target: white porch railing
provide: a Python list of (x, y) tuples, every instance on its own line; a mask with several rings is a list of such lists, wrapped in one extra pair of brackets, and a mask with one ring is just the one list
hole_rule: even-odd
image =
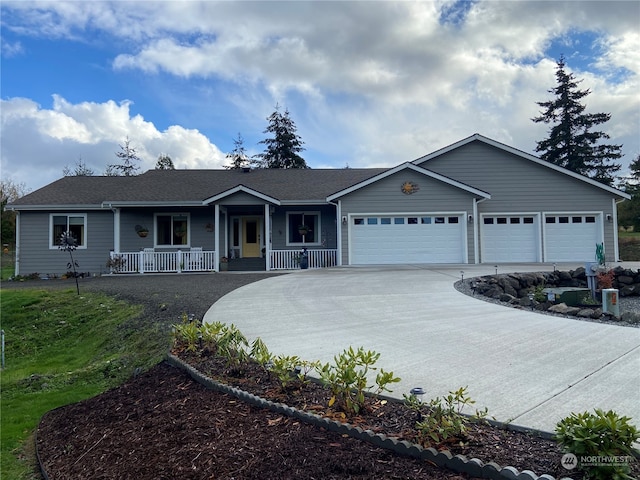
[[(271, 270), (288, 270), (301, 268), (299, 261), (302, 250), (271, 250)], [(337, 266), (337, 249), (308, 249), (307, 251), (309, 268), (321, 268)]]
[(193, 251), (157, 252), (150, 249), (138, 252), (111, 252), (110, 257), (110, 273), (172, 273), (211, 271), (216, 270), (217, 256), (215, 251)]

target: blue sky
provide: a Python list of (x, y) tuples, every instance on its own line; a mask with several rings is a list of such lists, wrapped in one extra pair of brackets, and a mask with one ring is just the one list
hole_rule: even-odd
[(142, 171), (153, 167), (160, 154), (169, 154), (177, 168), (221, 168), (239, 132), (249, 153), (259, 153), (267, 118), (277, 104), (288, 109), (306, 146), (303, 156), (312, 168), (372, 167), (393, 166), (416, 158), (478, 132), (532, 154), (537, 140), (545, 138), (548, 126), (530, 122), (539, 110), (535, 102), (550, 99), (547, 90), (555, 85), (555, 60), (564, 53), (568, 67), (593, 93), (585, 99), (588, 112), (610, 112), (613, 119), (601, 128), (612, 136), (610, 142), (623, 144), (625, 168), (640, 151), (640, 2), (468, 1), (441, 1), (429, 2), (245, 2), (145, 1), (1, 2), (1, 176), (34, 190), (60, 177), (65, 166), (73, 167), (80, 159), (97, 174), (102, 174), (127, 136), (142, 158)]

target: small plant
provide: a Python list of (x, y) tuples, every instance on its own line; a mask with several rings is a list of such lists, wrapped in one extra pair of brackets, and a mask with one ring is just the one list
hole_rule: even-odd
[(218, 340), (218, 354), (227, 359), (227, 365), (233, 373), (240, 374), (242, 369), (242, 365), (247, 363), (249, 359), (249, 355), (247, 351), (249, 344), (246, 338), (238, 328), (233, 324), (225, 326)]
[(615, 480), (630, 479), (628, 462), (624, 462), (607, 465), (584, 466), (580, 464), (580, 457), (604, 457), (608, 458), (626, 456), (632, 459), (633, 451), (633, 443), (638, 441), (640, 434), (636, 427), (629, 423), (631, 419), (625, 416), (620, 416), (612, 410), (605, 412), (599, 409), (594, 409), (595, 413), (586, 412), (577, 414), (573, 413), (559, 422), (556, 426), (556, 439), (564, 449), (578, 457), (578, 467), (585, 472), (587, 478), (602, 480)]
[(121, 255), (114, 255), (108, 259), (105, 266), (115, 273), (119, 273), (123, 269), (126, 264), (126, 259)]
[(597, 273), (597, 278), (598, 288), (603, 289), (608, 289), (613, 288), (613, 282), (615, 278), (615, 274), (611, 269), (606, 271), (602, 271)]
[[(369, 372), (377, 370), (374, 366), (380, 357), (379, 353), (372, 351), (365, 351), (362, 346), (355, 350), (350, 347), (334, 357), (334, 365), (327, 364), (320, 366), (320, 377), (322, 382), (332, 390), (332, 396), (329, 402), (330, 408), (337, 400), (346, 413), (358, 414), (365, 406), (365, 393), (375, 387), (367, 385)], [(381, 368), (376, 377), (376, 381), (374, 395), (378, 395), (384, 391), (391, 391), (387, 387), (390, 383), (399, 382), (399, 378), (393, 376), (393, 372), (386, 372)]]
[(542, 303), (547, 301), (547, 295), (544, 291), (545, 287), (546, 288), (544, 284), (535, 287), (533, 291), (534, 296), (534, 300), (537, 302)]
[(267, 347), (265, 343), (259, 337), (254, 340), (251, 346), (250, 357), (258, 363), (262, 368), (266, 370), (268, 365), (272, 362), (272, 356)]
[(179, 349), (183, 349), (189, 352), (196, 352), (199, 346), (200, 340), (202, 338), (200, 328), (197, 322), (192, 320), (185, 314), (183, 314), (181, 323), (173, 325), (174, 346)]
[[(476, 410), (475, 415), (469, 416), (463, 414), (462, 410), (475, 404), (475, 401), (468, 396), (467, 387), (462, 387), (455, 391), (451, 391), (445, 398), (435, 397), (426, 406), (427, 411), (416, 424), (419, 442), (426, 447), (454, 441), (462, 441), (466, 436), (468, 422), (483, 420), (487, 415), (487, 409)], [(415, 402), (412, 408), (416, 409)]]
[(272, 359), (272, 363), (270, 370), (278, 379), (280, 383), (282, 392), (284, 392), (298, 379), (295, 370), (300, 361), (299, 356), (289, 356), (279, 355)]
[(226, 327), (223, 323), (220, 322), (204, 323), (200, 328), (201, 335), (204, 348), (208, 348), (212, 354), (217, 353), (218, 349), (218, 343), (224, 332)]
[(67, 268), (73, 269), (73, 275), (75, 279), (77, 290), (77, 294), (80, 295), (78, 279), (76, 272), (76, 268), (79, 267), (78, 263), (74, 260), (73, 256), (73, 252), (77, 249), (77, 240), (70, 231), (66, 231), (61, 234), (59, 242), (59, 248), (61, 251), (68, 252), (70, 256), (70, 262), (67, 263)]

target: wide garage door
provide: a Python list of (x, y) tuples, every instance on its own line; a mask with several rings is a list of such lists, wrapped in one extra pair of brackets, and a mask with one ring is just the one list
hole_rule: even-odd
[(484, 215), (481, 221), (481, 259), (482, 263), (497, 262), (539, 262), (539, 229), (538, 216), (532, 215)]
[(350, 263), (354, 265), (434, 263), (466, 263), (464, 236), (465, 230), (462, 215), (385, 216), (381, 215), (351, 216), (350, 241)]
[(579, 214), (546, 214), (544, 222), (545, 261), (575, 261), (580, 262), (595, 261), (596, 244), (602, 243), (600, 221), (600, 216)]

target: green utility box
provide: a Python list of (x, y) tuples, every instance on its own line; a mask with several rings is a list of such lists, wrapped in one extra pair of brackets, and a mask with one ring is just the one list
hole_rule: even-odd
[(584, 301), (585, 297), (591, 300), (591, 292), (589, 288), (567, 287), (556, 287), (552, 288), (544, 288), (543, 291), (547, 296), (548, 300), (554, 303), (564, 303), (569, 306), (577, 306), (585, 303)]

